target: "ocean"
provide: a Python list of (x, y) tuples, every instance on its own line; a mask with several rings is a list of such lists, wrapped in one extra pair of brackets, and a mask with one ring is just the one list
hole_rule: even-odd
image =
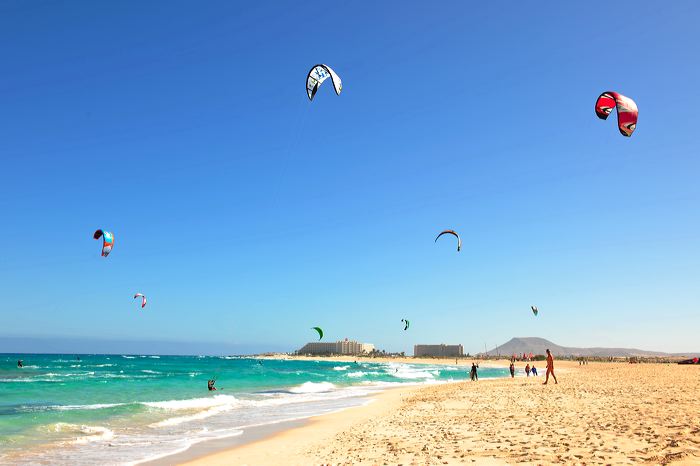
[[(372, 362), (360, 358), (356, 364), (327, 361), (256, 359), (241, 357), (105, 355), (6, 355), (0, 355), (0, 464), (136, 464), (184, 451), (194, 444), (209, 440), (239, 436), (248, 428), (301, 419), (367, 403), (372, 393), (403, 384), (441, 383), (468, 378), (469, 365), (432, 365)], [(507, 368), (479, 368), (479, 378), (507, 377)], [(207, 391), (208, 379), (216, 379), (217, 391)], [(20, 357), (25, 365), (22, 369), (16, 366)]]

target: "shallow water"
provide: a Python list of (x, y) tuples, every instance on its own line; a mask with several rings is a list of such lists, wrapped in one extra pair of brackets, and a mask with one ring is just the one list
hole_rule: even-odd
[[(43, 463), (50, 464), (132, 464), (185, 450), (197, 442), (241, 435), (246, 428), (308, 417), (366, 403), (372, 393), (398, 384), (437, 383), (466, 378), (469, 366), (423, 365), (360, 362), (356, 364), (321, 361), (272, 360), (226, 357), (109, 355), (1, 355), (0, 360), (0, 462), (15, 464)], [(507, 376), (507, 368), (481, 368), (479, 378)], [(209, 392), (205, 385), (210, 378), (216, 378), (217, 391)], [(22, 357), (25, 367), (17, 368), (15, 364)]]

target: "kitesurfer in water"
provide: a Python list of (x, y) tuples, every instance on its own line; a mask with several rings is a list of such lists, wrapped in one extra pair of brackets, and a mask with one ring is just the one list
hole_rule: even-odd
[(547, 358), (546, 381), (542, 384), (547, 384), (548, 382), (549, 377), (550, 373), (554, 379), (556, 385), (558, 383), (556, 377), (554, 373), (554, 370), (553, 357), (549, 349), (547, 349), (546, 348)]
[(22, 368), (23, 367), (23, 363), (22, 360), (18, 360), (17, 362), (17, 366), (18, 368)]
[(216, 380), (215, 379), (211, 379), (209, 380), (208, 381), (208, 390), (211, 391), (215, 391), (217, 390), (215, 386)]

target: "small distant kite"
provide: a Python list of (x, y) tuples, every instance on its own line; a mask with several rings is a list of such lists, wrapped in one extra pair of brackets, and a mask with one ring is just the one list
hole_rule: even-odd
[(455, 231), (451, 230), (444, 230), (436, 237), (435, 242), (443, 235), (445, 234), (449, 234), (454, 235), (457, 239), (457, 251), (459, 252), (461, 249), (461, 239), (457, 233)]
[(312, 67), (307, 76), (306, 85), (307, 94), (310, 101), (313, 101), (314, 97), (320, 86), (326, 79), (330, 77), (332, 81), (336, 94), (340, 95), (342, 88), (342, 82), (339, 76), (328, 66), (324, 64), (317, 64)]
[(134, 299), (136, 299), (140, 297), (142, 300), (141, 304), (141, 308), (143, 308), (146, 306), (147, 300), (146, 296), (140, 293), (136, 293), (134, 296)]
[(601, 119), (606, 120), (609, 115), (615, 107), (617, 108), (618, 120), (618, 127), (620, 132), (623, 136), (630, 137), (635, 130), (638, 118), (638, 109), (636, 104), (632, 99), (615, 92), (610, 91), (606, 91), (599, 96), (595, 105), (595, 111), (597, 116)]
[(113, 249), (114, 241), (114, 235), (110, 232), (99, 229), (95, 231), (93, 236), (95, 240), (99, 240), (102, 236), (103, 240), (102, 252), (101, 255), (106, 258)]
[(537, 316), (538, 314), (538, 310), (537, 306), (531, 306), (531, 309), (534, 315)]
[(410, 324), (409, 320), (403, 319), (401, 319), (401, 322), (405, 324), (404, 328), (404, 332), (405, 331), (409, 328)]
[(323, 337), (323, 330), (319, 327), (313, 327), (310, 329), (317, 331), (319, 335), (319, 342)]

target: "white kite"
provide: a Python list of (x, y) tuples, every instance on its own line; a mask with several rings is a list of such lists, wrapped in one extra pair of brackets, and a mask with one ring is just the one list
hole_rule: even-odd
[(340, 95), (342, 88), (342, 82), (339, 76), (328, 66), (324, 64), (317, 64), (312, 67), (307, 76), (306, 85), (307, 94), (310, 101), (313, 101), (314, 97), (320, 86), (326, 79), (330, 77), (332, 81), (336, 94)]

